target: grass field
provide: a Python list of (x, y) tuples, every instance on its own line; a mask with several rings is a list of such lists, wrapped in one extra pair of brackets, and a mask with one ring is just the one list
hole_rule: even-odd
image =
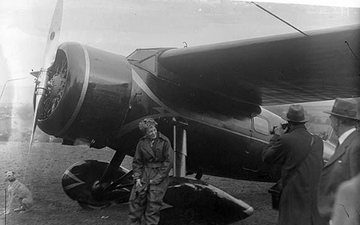
[[(28, 153), (28, 144), (19, 142), (0, 142), (0, 171), (2, 175), (7, 170), (12, 170), (18, 173), (19, 180), (26, 184), (33, 192), (35, 204), (32, 211), (20, 214), (13, 213), (6, 217), (6, 225), (61, 225), (70, 224), (105, 225), (126, 224), (128, 208), (127, 204), (110, 206), (109, 208), (99, 210), (87, 211), (80, 208), (77, 203), (68, 198), (63, 191), (61, 185), (61, 176), (66, 169), (74, 163), (86, 159), (110, 160), (113, 154), (112, 150), (106, 149), (96, 150), (85, 147), (63, 146), (57, 143), (35, 143), (30, 153)], [(255, 211), (253, 215), (245, 220), (234, 223), (234, 225), (255, 225), (259, 224), (276, 225), (277, 212), (271, 209), (271, 204), (270, 197), (267, 191), (271, 184), (235, 180), (208, 176), (202, 178), (209, 183), (220, 188), (254, 207)], [(3, 190), (0, 194), (1, 203), (0, 207), (4, 208), (4, 198), (5, 182), (0, 182), (0, 189)], [(131, 157), (125, 159), (122, 166), (129, 167), (131, 162)], [(0, 224), (4, 224), (4, 216), (0, 220)]]

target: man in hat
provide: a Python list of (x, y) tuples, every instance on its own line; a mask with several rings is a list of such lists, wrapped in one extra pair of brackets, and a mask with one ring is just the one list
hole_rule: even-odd
[(321, 171), (323, 164), (323, 143), (320, 138), (309, 133), (304, 125), (308, 120), (302, 105), (290, 105), (285, 119), (289, 122), (285, 130), (280, 126), (275, 129), (275, 135), (271, 138), (269, 146), (263, 150), (263, 161), (270, 164), (276, 164), (281, 166), (281, 177), (278, 183), (282, 188), (279, 206), (279, 225), (318, 225), (320, 218), (317, 208), (317, 190)]
[(338, 137), (338, 145), (335, 150), (335, 152), (331, 157), (322, 170), (319, 188), (318, 208), (323, 220), (322, 224), (328, 224), (331, 217), (334, 205), (334, 201), (335, 194), (340, 184), (345, 181), (349, 180), (360, 172), (360, 132), (356, 128), (359, 119), (358, 103), (353, 99), (341, 99), (339, 98), (335, 100), (332, 110), (326, 113), (330, 114), (331, 125), (335, 133)]
[(172, 155), (173, 150), (167, 137), (156, 130), (157, 122), (151, 118), (146, 118), (139, 123), (139, 129), (145, 134), (138, 142), (132, 163), (135, 183), (132, 189), (129, 201), (129, 208), (130, 208), (128, 225), (140, 225), (143, 217), (146, 225), (158, 225), (160, 218), (160, 209), (162, 205), (162, 201), (167, 189), (169, 181), (169, 172), (172, 166)]

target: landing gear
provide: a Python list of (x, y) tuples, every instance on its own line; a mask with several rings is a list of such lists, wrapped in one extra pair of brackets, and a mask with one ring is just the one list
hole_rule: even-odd
[[(121, 164), (125, 156), (125, 154), (120, 152), (121, 151), (117, 151), (110, 162), (107, 166), (105, 170), (102, 170), (102, 174), (99, 178), (99, 179), (94, 182), (91, 189), (91, 193), (93, 198), (98, 201), (102, 201), (108, 199), (113, 199), (112, 195), (114, 195), (113, 191), (116, 191), (116, 185), (118, 184), (113, 181), (119, 179), (117, 175), (117, 171)], [(133, 183), (129, 181), (129, 185)]]
[[(252, 214), (253, 208), (244, 202), (213, 186), (201, 180), (185, 177), (185, 164), (187, 152), (186, 144), (187, 142), (187, 133), (185, 129), (185, 125), (178, 122), (174, 127), (174, 145), (175, 152), (174, 157), (175, 165), (174, 169), (175, 171), (174, 176), (170, 177), (169, 186), (164, 197), (164, 201), (168, 208), (161, 210), (162, 224), (180, 224), (178, 219), (186, 224), (228, 224), (245, 218)], [(132, 172), (119, 166), (124, 158), (124, 153), (116, 152), (110, 163), (93, 160), (88, 160), (77, 163), (67, 169), (63, 176), (62, 183), (65, 193), (72, 199), (78, 202), (81, 207), (87, 209), (95, 209), (104, 208), (114, 203), (123, 203), (128, 201), (133, 184)], [(202, 174), (202, 170), (198, 169), (196, 178), (200, 179)]]
[(174, 117), (172, 123), (173, 121), (173, 141), (174, 153), (173, 166), (174, 176), (177, 177), (182, 177), (186, 176), (186, 168), (187, 146), (187, 135), (186, 126), (188, 125), (186, 122), (179, 120)]
[(199, 180), (202, 178), (203, 174), (203, 170), (200, 168), (198, 168), (195, 176), (196, 179)]
[(129, 171), (121, 167), (111, 170), (111, 177), (114, 178), (105, 185), (101, 185), (101, 194), (98, 188), (95, 190), (96, 194), (94, 196), (94, 184), (100, 184), (99, 181), (103, 178), (104, 172), (110, 167), (110, 163), (94, 160), (85, 160), (75, 164), (66, 170), (62, 178), (62, 185), (65, 192), (70, 198), (78, 202), (81, 207), (85, 209), (99, 209), (107, 207), (111, 205), (111, 203), (122, 203), (127, 202), (130, 195), (130, 191), (133, 184), (132, 181), (132, 171)]

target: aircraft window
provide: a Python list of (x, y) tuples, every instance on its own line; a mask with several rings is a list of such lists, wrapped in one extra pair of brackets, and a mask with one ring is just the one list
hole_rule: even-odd
[(248, 119), (240, 120), (232, 118), (228, 120), (223, 122), (223, 127), (227, 129), (233, 130), (234, 131), (238, 131), (242, 129), (251, 130), (251, 121)]
[(253, 127), (256, 132), (266, 135), (268, 135), (270, 134), (269, 129), (269, 123), (266, 119), (258, 117), (254, 117), (253, 120)]
[(152, 56), (141, 62), (141, 64), (143, 67), (145, 69), (155, 74), (156, 72), (156, 57), (154, 56)]
[(139, 49), (137, 50), (136, 50), (127, 57), (130, 60), (138, 61), (145, 60), (145, 59), (155, 55), (158, 51), (159, 50), (145, 49)]

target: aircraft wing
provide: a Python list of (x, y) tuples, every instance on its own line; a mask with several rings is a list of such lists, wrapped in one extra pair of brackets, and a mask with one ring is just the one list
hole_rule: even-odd
[(230, 98), (258, 105), (272, 105), (333, 99), (337, 97), (349, 97), (360, 96), (360, 69), (359, 65), (360, 37), (360, 26), (350, 26), (333, 29), (309, 32), (307, 37), (299, 34), (284, 35), (210, 45), (166, 50), (158, 57), (158, 62), (162, 69), (157, 76), (185, 87), (195, 87), (203, 90), (221, 94)]

